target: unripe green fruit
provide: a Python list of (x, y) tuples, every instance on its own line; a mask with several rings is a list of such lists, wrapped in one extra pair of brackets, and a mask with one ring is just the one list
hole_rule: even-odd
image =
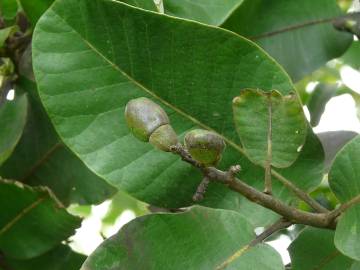
[(158, 128), (164, 125), (169, 124), (169, 119), (166, 113), (160, 106), (149, 99), (144, 97), (140, 97), (129, 101), (126, 106), (125, 111), (125, 118), (128, 126), (135, 137), (144, 142), (148, 142), (151, 134)]
[(125, 110), (125, 116), (127, 124), (134, 136), (140, 140), (146, 142), (150, 141), (151, 144), (160, 150), (169, 152), (171, 146), (176, 145), (178, 142), (177, 135), (169, 123), (169, 119), (165, 111), (158, 105), (149, 99), (144, 97), (131, 100), (127, 103)]
[(219, 161), (220, 161), (222, 153), (225, 148), (225, 143), (223, 139), (217, 134), (213, 132), (206, 130), (200, 129), (196, 129), (187, 133), (184, 139), (184, 143), (191, 156), (197, 161), (202, 164), (206, 166), (216, 166)]
[(163, 151), (170, 152), (170, 147), (177, 144), (178, 142), (177, 135), (173, 129), (169, 124), (167, 124), (161, 126), (154, 131), (151, 135), (149, 140), (152, 145), (159, 149)]

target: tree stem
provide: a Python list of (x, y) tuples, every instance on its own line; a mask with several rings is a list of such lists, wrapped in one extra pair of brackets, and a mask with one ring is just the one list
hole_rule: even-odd
[(360, 194), (348, 201), (349, 202), (344, 203), (330, 213), (330, 217), (333, 219), (337, 218), (339, 215), (343, 213), (348, 209), (354, 205), (358, 203), (360, 203)]
[(171, 147), (172, 152), (179, 155), (185, 161), (189, 163), (193, 166), (201, 170), (203, 174), (213, 181), (217, 181), (226, 185), (231, 189), (241, 194), (249, 200), (275, 212), (291, 223), (308, 225), (316, 227), (333, 229), (336, 227), (336, 223), (329, 213), (312, 213), (300, 210), (284, 203), (278, 199), (272, 196), (259, 191), (251, 186), (248, 185), (234, 176), (239, 170), (241, 166), (233, 166), (227, 171), (222, 171), (214, 167), (205, 167), (192, 158), (182, 145), (178, 143), (178, 145)]

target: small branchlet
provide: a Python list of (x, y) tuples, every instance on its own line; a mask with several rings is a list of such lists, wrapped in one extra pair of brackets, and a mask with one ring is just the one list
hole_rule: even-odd
[[(143, 98), (130, 101), (126, 109), (126, 119), (130, 129), (136, 137), (143, 141), (152, 141), (151, 136), (155, 133), (157, 137), (153, 145), (164, 151), (169, 151), (181, 157), (182, 160), (190, 164), (202, 172), (203, 178), (196, 191), (193, 197), (193, 201), (198, 201), (203, 199), (207, 188), (210, 182), (213, 181), (224, 184), (234, 191), (239, 193), (249, 200), (273, 211), (283, 217), (280, 222), (269, 229), (269, 231), (288, 226), (291, 224), (302, 224), (322, 228), (335, 229), (339, 215), (354, 204), (360, 202), (359, 196), (335, 210), (331, 211), (324, 209), (316, 204), (312, 204), (320, 213), (314, 213), (303, 211), (288, 205), (271, 195), (261, 192), (237, 178), (236, 175), (241, 169), (240, 165), (231, 166), (227, 171), (220, 170), (215, 167), (219, 161), (222, 153), (225, 147), (222, 137), (213, 132), (204, 130), (199, 130), (191, 131), (186, 135), (185, 146), (178, 142), (176, 134), (172, 129), (171, 126), (164, 128), (165, 125), (169, 125), (169, 120), (165, 112), (156, 104), (150, 100)], [(281, 175), (274, 175), (283, 180), (281, 182), (286, 186), (291, 188), (298, 196), (306, 201), (312, 202), (308, 195), (292, 185), (287, 179), (282, 179)], [(170, 134), (170, 138), (161, 138), (162, 134), (166, 136)], [(272, 174), (276, 174), (273, 170)]]

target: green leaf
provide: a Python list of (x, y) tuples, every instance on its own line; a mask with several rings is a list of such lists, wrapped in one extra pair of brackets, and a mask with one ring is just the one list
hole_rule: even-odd
[(359, 270), (360, 268), (360, 262), (355, 262), (351, 265), (353, 266), (349, 269), (352, 270)]
[(311, 120), (310, 122), (313, 127), (318, 125), (321, 117), (324, 111), (325, 111), (325, 107), (327, 103), (331, 98), (335, 96), (338, 89), (338, 86), (333, 84), (324, 84), (320, 83), (315, 87), (314, 91), (310, 97), (307, 106), (309, 110), (310, 114)]
[(322, 0), (315, 1), (311, 0), (304, 0), (300, 1), (294, 0), (245, 0), (232, 14), (222, 26), (223, 27), (253, 40), (263, 48), (280, 63), (291, 76), (296, 81), (315, 70), (331, 59), (338, 57), (345, 52), (350, 45), (353, 39), (351, 34), (338, 31), (333, 28), (331, 21), (324, 23), (315, 23), (324, 19), (334, 18), (344, 14), (337, 5), (336, 1)]
[(12, 155), (0, 168), (0, 175), (9, 179), (18, 179), (30, 185), (41, 185), (48, 186), (56, 195), (65, 206), (71, 203), (86, 204), (98, 204), (113, 195), (116, 191), (115, 189), (93, 173), (60, 141), (53, 128), (38, 98), (36, 85), (32, 82), (22, 77), (18, 81), (17, 90), (24, 90), (28, 93), (29, 103), (29, 108), (28, 119), (22, 136)]
[(5, 258), (6, 265), (12, 268), (10, 269), (23, 270), (74, 270), (78, 270), (86, 259), (86, 256), (77, 253), (71, 250), (69, 246), (64, 245), (60, 245), (38, 257), (32, 259), (26, 260), (14, 260)]
[(360, 69), (360, 42), (358, 41), (354, 41), (351, 46), (346, 52), (340, 59), (343, 63), (349, 65), (354, 68), (356, 69)]
[(6, 100), (4, 104), (0, 104), (0, 121), (1, 125), (0, 134), (0, 165), (9, 157), (20, 139), (26, 122), (28, 104), (27, 95), (21, 95), (16, 97), (13, 101)]
[(0, 5), (0, 14), (4, 19), (9, 21), (14, 19), (17, 13), (18, 9), (18, 5), (17, 0), (1, 0)]
[(193, 20), (198, 21), (203, 23), (217, 26), (222, 24), (236, 8), (242, 4), (243, 0), (229, 0), (225, 1), (221, 0), (195, 0), (189, 1), (167, 0), (163, 0), (164, 4), (165, 13), (174, 16)]
[[(284, 269), (279, 254), (269, 246), (262, 244), (255, 247), (246, 247), (255, 236), (254, 232), (248, 222), (237, 213), (232, 211), (217, 210), (201, 207), (195, 207), (183, 213), (177, 214), (156, 214), (144, 216), (136, 219), (126, 225), (114, 236), (105, 241), (84, 263), (82, 270), (102, 270), (139, 269), (174, 270), (193, 269), (202, 270), (215, 269), (224, 263), (231, 256), (236, 253), (236, 258), (230, 262), (226, 269), (260, 269), (267, 270)], [(191, 238), (191, 245), (188, 244)]]
[(246, 153), (253, 162), (265, 166), (269, 164), (275, 167), (282, 168), (290, 166), (296, 160), (305, 141), (307, 128), (306, 121), (301, 105), (295, 93), (289, 95), (283, 96), (277, 91), (272, 91), (267, 93), (260, 90), (244, 89), (239, 96), (233, 100), (233, 110), (236, 129)]
[(38, 20), (41, 16), (51, 5), (54, 1), (55, 0), (35, 0), (37, 1), (29, 0), (19, 0), (21, 4), (22, 7), (33, 26), (35, 26)]
[(49, 190), (43, 187), (33, 188), (24, 185), (19, 182), (4, 180), (0, 180), (0, 203), (3, 207), (3, 211), (0, 212), (0, 248), (5, 256), (16, 259), (25, 259), (38, 256), (48, 251), (53, 248), (61, 242), (71, 236), (80, 225), (81, 219), (69, 214)]
[[(360, 161), (359, 157), (360, 149), (360, 136), (358, 136), (345, 145), (345, 146), (337, 155), (330, 170), (329, 177), (329, 181), (330, 187), (339, 200), (344, 203), (355, 197), (360, 195)], [(356, 205), (347, 210), (344, 214), (341, 215), (336, 229), (335, 238), (335, 245), (341, 252), (348, 256), (360, 261), (360, 205)]]
[(330, 230), (314, 228), (305, 228), (288, 248), (291, 258), (292, 270), (308, 270), (312, 269), (330, 270), (349, 269), (353, 261), (349, 258), (341, 254), (335, 247), (333, 242), (334, 232)]
[[(252, 183), (258, 180), (258, 176), (263, 174), (263, 169), (252, 165), (239, 151), (240, 143), (234, 130), (231, 105), (232, 98), (239, 94), (239, 90), (248, 87), (268, 90), (277, 89), (285, 95), (294, 88), (290, 79), (276, 63), (257, 46), (245, 39), (228, 31), (185, 20), (170, 17), (130, 7), (124, 4), (111, 1), (63, 0), (55, 3), (42, 18), (35, 29), (33, 47), (34, 67), (42, 101), (57, 131), (70, 149), (94, 172), (112, 184), (137, 198), (153, 205), (174, 208), (192, 204), (191, 198), (201, 180), (201, 175), (174, 155), (163, 153), (135, 139), (126, 127), (123, 113), (125, 105), (130, 99), (142, 96), (150, 97), (164, 108), (170, 116), (171, 123), (181, 138), (189, 130), (197, 126), (214, 129), (226, 138), (228, 146), (219, 167), (224, 168), (239, 162), (243, 169), (240, 176)], [(232, 205), (232, 209), (238, 207), (239, 195), (213, 184), (212, 193), (206, 194), (213, 199), (211, 206)], [(305, 172), (301, 175), (308, 181), (313, 181)]]
[(348, 210), (343, 214), (341, 216), (338, 222), (335, 235), (335, 239), (334, 239), (336, 247), (344, 254), (356, 260), (360, 260), (360, 245), (359, 241), (360, 237), (360, 230), (359, 226), (360, 220), (360, 205), (355, 205)]
[(356, 136), (358, 135), (358, 133), (351, 131), (339, 130), (341, 131), (333, 131), (318, 133), (318, 136), (323, 146), (325, 153), (325, 161), (326, 171), (328, 171), (329, 170), (333, 160), (338, 152), (344, 145)]

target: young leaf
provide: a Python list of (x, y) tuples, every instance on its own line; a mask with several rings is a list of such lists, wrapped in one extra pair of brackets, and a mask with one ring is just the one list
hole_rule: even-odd
[[(359, 195), (360, 197), (360, 161), (359, 157), (360, 149), (360, 136), (358, 136), (345, 145), (345, 146), (337, 155), (330, 170), (329, 177), (329, 181), (330, 187), (340, 201), (340, 202), (344, 203)], [(341, 215), (336, 229), (335, 238), (335, 245), (341, 252), (348, 256), (357, 260), (360, 260), (360, 205), (356, 205), (348, 209), (345, 213)]]
[(291, 76), (295, 82), (315, 70), (331, 59), (338, 57), (345, 52), (350, 45), (353, 39), (351, 34), (346, 33), (335, 30), (329, 18), (335, 18), (344, 14), (337, 5), (336, 1), (322, 0), (312, 1), (314, 0), (274, 0), (270, 1), (266, 0), (245, 0), (232, 14), (222, 26), (223, 27), (249, 38), (257, 43), (279, 62)]
[(5, 178), (12, 179), (17, 179), (20, 181), (33, 186), (40, 185), (49, 187), (66, 207), (69, 203), (86, 204), (98, 204), (113, 195), (117, 190), (89, 170), (60, 140), (53, 128), (46, 113), (42, 107), (37, 93), (36, 84), (22, 77), (17, 80), (16, 90), (27, 91), (27, 96), (29, 101), (27, 121), (21, 138), (12, 154), (0, 167), (0, 175)]
[(244, 149), (248, 156), (254, 163), (266, 166), (270, 164), (275, 167), (282, 168), (290, 166), (296, 160), (299, 155), (299, 150), (303, 145), (305, 141), (307, 128), (305, 119), (300, 102), (295, 94), (283, 96), (278, 91), (264, 92), (260, 90), (245, 89), (241, 91), (240, 96), (236, 97), (233, 102), (233, 110), (236, 129)]
[(81, 219), (68, 213), (49, 190), (41, 187), (33, 188), (24, 185), (19, 182), (0, 179), (0, 204), (3, 210), (0, 213), (0, 248), (3, 254), (7, 257), (15, 259), (29, 259), (40, 255), (55, 247), (62, 241), (71, 236), (80, 225)]
[[(245, 219), (235, 212), (223, 210), (217, 210), (201, 207), (195, 207), (183, 213), (177, 214), (156, 214), (144, 216), (136, 219), (126, 225), (114, 236), (105, 241), (84, 263), (82, 270), (115, 270), (126, 269), (171, 270), (195, 269), (199, 270), (218, 269), (225, 261), (229, 262), (226, 269), (251, 269), (276, 270), (284, 269), (280, 256), (275, 250), (268, 246), (263, 244), (253, 247), (247, 246), (255, 236), (252, 228)], [(235, 253), (234, 259), (227, 261)]]
[(26, 122), (28, 106), (28, 101), (26, 95), (21, 95), (16, 97), (13, 101), (6, 100), (4, 104), (0, 104), (0, 126), (1, 124), (0, 133), (0, 165), (10, 156), (16, 145), (20, 139)]
[(292, 243), (288, 248), (291, 258), (292, 270), (308, 270), (313, 269), (330, 270), (349, 269), (353, 261), (349, 258), (341, 254), (335, 247), (333, 241), (334, 235), (334, 231), (315, 228), (305, 228), (300, 234)]

